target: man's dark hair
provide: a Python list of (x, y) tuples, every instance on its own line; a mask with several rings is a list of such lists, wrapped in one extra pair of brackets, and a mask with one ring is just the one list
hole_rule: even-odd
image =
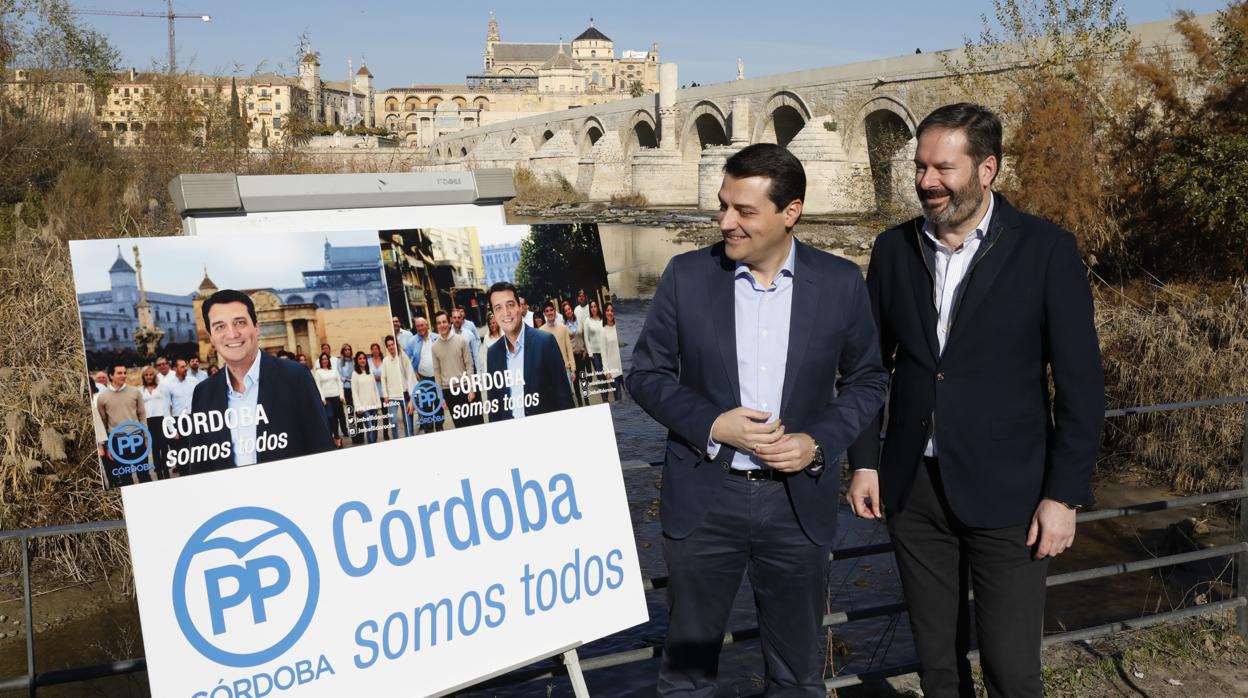
[(116, 368), (120, 367), (128, 371), (128, 368), (126, 364), (121, 362), (115, 362), (110, 365), (109, 374), (110, 379), (115, 372)]
[(209, 318), (209, 311), (214, 305), (238, 302), (244, 304), (247, 309), (250, 318), (253, 324), (257, 324), (257, 315), (253, 301), (243, 292), (231, 289), (223, 289), (214, 293), (202, 304), (201, 313), (205, 324), (211, 333)]
[(925, 117), (916, 129), (916, 141), (927, 130), (935, 128), (940, 129), (959, 129), (965, 131), (968, 143), (968, 153), (977, 166), (989, 156), (995, 156), (999, 173), (1002, 159), (1002, 125), (998, 116), (987, 108), (973, 103), (961, 102), (940, 107)]
[(283, 349), (276, 352), (276, 356), (282, 359), (294, 362), (298, 362), (298, 358), (296, 354), (287, 350)]
[(543, 313), (547, 309), (556, 310), (557, 311), (556, 307), (552, 301), (547, 301), (543, 306)]
[(397, 341), (393, 335), (387, 335), (383, 337), (382, 345), (386, 345), (390, 343), (395, 343), (397, 346)]
[(497, 292), (511, 292), (518, 303), (519, 301), (519, 294), (517, 289), (512, 283), (505, 281), (499, 281), (492, 285), (487, 292), (487, 298), (491, 308), (493, 307), (492, 296)]
[(434, 323), (437, 323), (439, 317), (447, 317), (449, 322), (449, 316), (447, 312), (442, 310), (440, 310), (434, 313)]
[(746, 147), (729, 158), (723, 168), (724, 174), (740, 179), (752, 177), (765, 177), (771, 180), (767, 196), (779, 211), (795, 200), (804, 200), (806, 189), (806, 177), (802, 164), (790, 151), (778, 145), (766, 143), (759, 143)]

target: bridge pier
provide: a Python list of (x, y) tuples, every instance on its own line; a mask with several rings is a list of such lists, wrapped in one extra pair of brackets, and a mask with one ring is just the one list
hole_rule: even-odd
[(789, 143), (787, 147), (802, 163), (806, 172), (807, 186), (804, 212), (812, 214), (832, 214), (861, 212), (871, 209), (872, 183), (869, 164), (851, 162), (846, 152), (836, 124), (831, 116), (815, 116), (807, 121), (805, 125)]
[(636, 151), (632, 158), (632, 190), (645, 196), (649, 205), (666, 206), (696, 206), (698, 201), (698, 163), (685, 161), (679, 150), (643, 148)]
[(560, 178), (574, 185), (578, 178), (579, 158), (576, 144), (570, 131), (560, 130), (534, 154), (530, 161), (533, 174), (540, 180), (556, 181)]
[(630, 172), (624, 161), (623, 149), (616, 131), (609, 131), (599, 138), (591, 148), (588, 156), (580, 159), (578, 165), (578, 173), (575, 185), (577, 191), (585, 195), (591, 201), (609, 201), (613, 196), (625, 194), (629, 191)]
[(748, 143), (741, 143), (724, 146), (709, 146), (702, 151), (702, 156), (698, 164), (698, 208), (702, 210), (718, 210), (719, 204), (718, 193), (722, 183), (724, 165), (730, 157), (741, 150)]

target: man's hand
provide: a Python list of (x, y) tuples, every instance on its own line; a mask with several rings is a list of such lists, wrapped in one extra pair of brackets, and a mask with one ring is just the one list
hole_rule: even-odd
[(106, 448), (104, 444), (97, 444), (97, 448), (98, 454), (100, 458), (104, 458), (106, 454)]
[(868, 519), (884, 519), (879, 490), (879, 479), (877, 470), (861, 469), (853, 472), (847, 495), (847, 499), (854, 514), (861, 518)]
[(414, 402), (406, 402), (406, 411), (408, 415), (412, 415), (415, 411), (414, 406)]
[(717, 443), (729, 445), (741, 451), (756, 452), (759, 446), (774, 443), (783, 436), (783, 427), (778, 420), (774, 422), (766, 422), (772, 414), (744, 407), (739, 407), (721, 414), (712, 425), (711, 438)]
[(1039, 503), (1031, 521), (1026, 544), (1030, 546), (1036, 545), (1033, 555), (1034, 559), (1039, 560), (1048, 557), (1054, 557), (1063, 552), (1071, 546), (1075, 537), (1076, 521), (1076, 511), (1057, 501), (1045, 498)]
[(803, 470), (814, 458), (816, 446), (813, 438), (803, 433), (787, 434), (780, 438), (773, 443), (761, 445), (755, 450), (756, 456), (772, 469), (788, 473), (794, 473)]

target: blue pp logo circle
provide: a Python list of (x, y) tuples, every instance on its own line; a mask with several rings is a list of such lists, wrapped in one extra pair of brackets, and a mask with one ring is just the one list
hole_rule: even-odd
[(305, 632), (313, 618), (319, 595), (319, 570), (313, 549), (306, 536), (291, 520), (274, 511), (260, 507), (241, 507), (218, 513), (198, 528), (184, 546), (175, 567), (172, 590), (175, 617), (185, 638), (202, 656), (219, 664), (239, 668), (250, 667), (272, 661), (291, 648)]
[(129, 421), (117, 425), (109, 432), (107, 442), (108, 453), (113, 460), (124, 465), (133, 465), (147, 461), (151, 450), (151, 434), (147, 427), (137, 422)]
[(443, 398), (441, 387), (434, 381), (426, 379), (421, 381), (413, 388), (412, 395), (416, 411), (423, 417), (430, 417), (441, 414)]

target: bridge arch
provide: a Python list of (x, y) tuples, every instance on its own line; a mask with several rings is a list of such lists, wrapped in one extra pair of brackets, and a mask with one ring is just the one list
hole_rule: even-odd
[(917, 124), (913, 114), (900, 99), (889, 96), (878, 96), (866, 102), (858, 111), (855, 123), (850, 130), (851, 143), (846, 146), (852, 158), (869, 163), (877, 207), (883, 208), (909, 198), (911, 170), (908, 163), (913, 158), (914, 136)]
[(581, 157), (587, 157), (593, 145), (603, 136), (606, 131), (601, 122), (597, 117), (592, 116), (585, 119), (580, 128), (577, 141), (578, 145), (578, 152)]
[(656, 120), (647, 110), (639, 110), (631, 117), (624, 141), (624, 151), (626, 156), (639, 148), (658, 148), (658, 142)]
[(715, 103), (708, 100), (701, 100), (688, 113), (680, 142), (683, 158), (687, 161), (696, 161), (700, 159), (702, 150), (712, 145), (727, 145), (729, 142), (727, 130), (727, 120), (722, 110)]
[(755, 126), (752, 142), (767, 142), (787, 146), (812, 116), (811, 110), (803, 98), (791, 91), (784, 90), (773, 94), (768, 100)]
[(553, 138), (555, 134), (555, 128), (549, 124), (534, 130), (532, 137), (535, 151), (541, 148), (547, 142)]

